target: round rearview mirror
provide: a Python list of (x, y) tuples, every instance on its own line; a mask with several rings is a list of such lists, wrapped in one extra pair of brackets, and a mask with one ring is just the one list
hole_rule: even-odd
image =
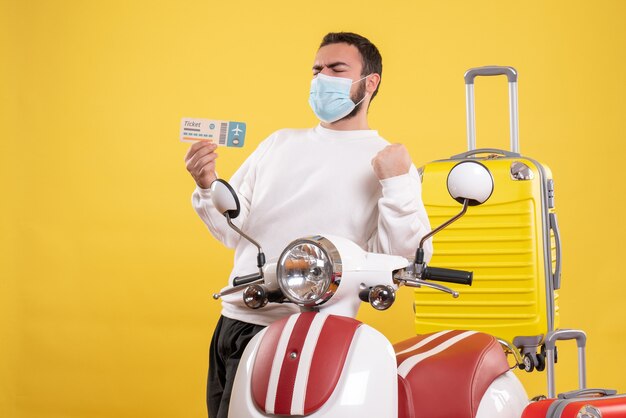
[(493, 192), (494, 185), (493, 177), (487, 167), (477, 161), (471, 161), (467, 160), (459, 163), (453, 167), (448, 176), (447, 183), (448, 191), (453, 198), (462, 204), (467, 199), (470, 206), (478, 205), (487, 201)]
[(236, 193), (230, 184), (224, 180), (220, 179), (217, 179), (212, 182), (210, 188), (212, 193), (211, 196), (213, 204), (219, 212), (225, 216), (227, 214), (232, 219), (236, 218), (240, 212), (240, 203)]

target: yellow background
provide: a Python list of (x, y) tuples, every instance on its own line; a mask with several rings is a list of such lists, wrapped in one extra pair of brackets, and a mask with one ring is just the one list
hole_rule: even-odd
[[(389, 140), (406, 144), (417, 166), (465, 150), (464, 70), (487, 64), (514, 65), (520, 72), (519, 86), (522, 152), (549, 165), (555, 175), (557, 207), (564, 247), (563, 285), (560, 301), (563, 327), (577, 327), (588, 331), (588, 386), (625, 389), (623, 345), (626, 341), (624, 298), (624, 177), (626, 88), (626, 1), (382, 1), (119, 1), (2, 1), (0, 8), (0, 197), (0, 418), (53, 417), (204, 417), (204, 391), (208, 344), (220, 307), (208, 296), (225, 283), (233, 255), (212, 238), (190, 206), (193, 183), (182, 162), (188, 145), (178, 142), (179, 120), (184, 116), (246, 121), (248, 125), (245, 149), (220, 149), (219, 171), (227, 179), (263, 138), (280, 127), (311, 127), (317, 122), (307, 103), (311, 66), (317, 45), (327, 31), (347, 30), (364, 34), (377, 44), (384, 58), (383, 83), (370, 111), (370, 124)], [(477, 81), (478, 146), (509, 146), (505, 82), (498, 78)], [(381, 329), (395, 342), (412, 334), (411, 293), (405, 289), (394, 309), (382, 314), (364, 306), (360, 317)], [(575, 356), (565, 343), (557, 371), (558, 391), (576, 388)], [(523, 376), (530, 396), (545, 392), (544, 375)]]

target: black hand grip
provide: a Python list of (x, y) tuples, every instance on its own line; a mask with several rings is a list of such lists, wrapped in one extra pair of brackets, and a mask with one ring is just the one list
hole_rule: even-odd
[(255, 274), (250, 274), (248, 275), (235, 277), (233, 280), (233, 286), (238, 286), (250, 283), (263, 277), (258, 273), (253, 273)]
[(422, 278), (424, 280), (430, 280), (467, 285), (471, 286), (473, 278), (473, 272), (433, 267), (426, 267), (423, 273)]

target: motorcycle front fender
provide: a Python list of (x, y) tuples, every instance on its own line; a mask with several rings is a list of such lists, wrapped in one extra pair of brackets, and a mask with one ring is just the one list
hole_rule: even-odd
[[(361, 324), (356, 331), (350, 345), (342, 371), (335, 388), (328, 400), (318, 409), (307, 416), (313, 418), (345, 417), (349, 416), (385, 418), (397, 418), (398, 403), (397, 398), (397, 368), (393, 347), (382, 334), (365, 324)], [(252, 388), (252, 375), (260, 343), (267, 330), (267, 328), (254, 337), (248, 345), (240, 362), (235, 378), (229, 411), (229, 418), (238, 418), (242, 417), (259, 418), (274, 416), (259, 408), (253, 397)], [(307, 385), (316, 385), (310, 379)]]

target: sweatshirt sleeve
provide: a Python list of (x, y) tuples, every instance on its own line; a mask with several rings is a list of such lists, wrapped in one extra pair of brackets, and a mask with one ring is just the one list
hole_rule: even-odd
[[(414, 257), (417, 248), (422, 237), (431, 231), (429, 220), (421, 196), (421, 181), (416, 169), (412, 164), (409, 173), (391, 178), (380, 180), (382, 188), (382, 195), (378, 202), (378, 225), (368, 244), (369, 251), (410, 257)], [(425, 260), (427, 263), (432, 256), (433, 249), (431, 238), (424, 244)]]
[[(250, 209), (255, 185), (258, 164), (272, 144), (274, 135), (272, 135), (260, 144), (257, 148), (245, 161), (230, 179), (229, 183), (237, 193), (240, 204), (240, 213), (238, 217), (232, 220), (233, 224), (245, 231), (245, 225)], [(213, 236), (229, 248), (234, 248), (239, 241), (240, 235), (230, 228), (224, 216), (218, 212), (212, 202), (210, 189), (203, 189), (197, 186), (192, 195), (192, 205)]]

